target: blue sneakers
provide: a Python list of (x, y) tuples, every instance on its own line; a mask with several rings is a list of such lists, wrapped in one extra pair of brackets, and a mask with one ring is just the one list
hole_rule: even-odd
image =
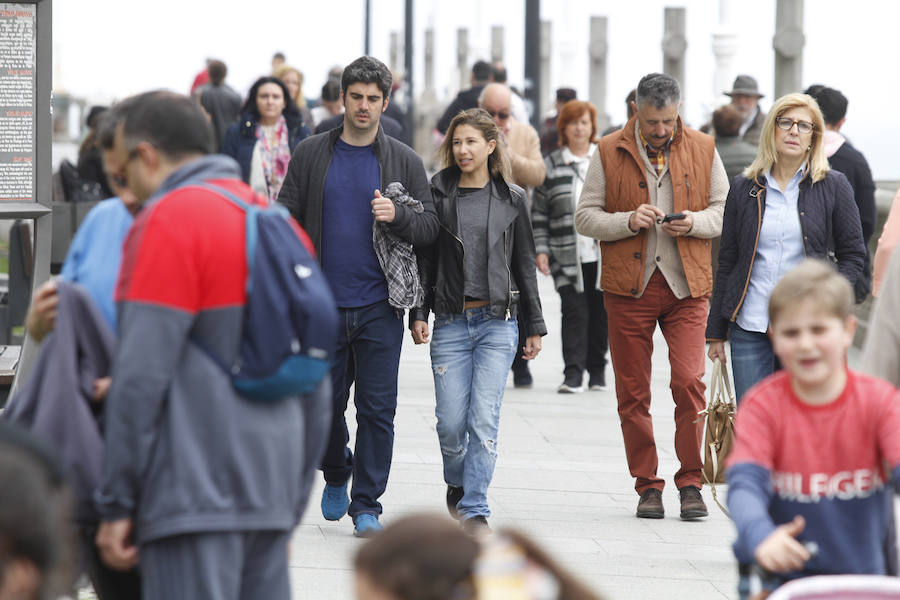
[(367, 538), (372, 537), (383, 530), (383, 526), (379, 523), (377, 515), (370, 513), (359, 513), (354, 519), (355, 528), (354, 531), (354, 537)]
[(347, 512), (350, 502), (347, 491), (348, 483), (346, 482), (340, 486), (333, 485), (326, 483), (322, 496), (321, 503), (322, 516), (327, 520), (336, 521), (342, 518)]

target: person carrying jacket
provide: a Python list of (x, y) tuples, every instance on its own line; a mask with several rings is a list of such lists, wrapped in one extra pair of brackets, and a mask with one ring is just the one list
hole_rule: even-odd
[(505, 182), (508, 176), (505, 149), (500, 140), (501, 132), (490, 115), (483, 108), (463, 111), (452, 120), (440, 151), (445, 168), (432, 178), (432, 188), (441, 229), (435, 245), (420, 254), (420, 269), (426, 296), (424, 304), (410, 312), (410, 328), (415, 344), (428, 343), (428, 312), (435, 312), (431, 359), (435, 384), (437, 429), (443, 461), (448, 511), (473, 535), (489, 531), (487, 519), (491, 515), (486, 494), (496, 464), (500, 410), (507, 378), (518, 344), (519, 319), (527, 337), (522, 342), (525, 360), (533, 359), (541, 350), (541, 336), (546, 335), (535, 274), (535, 250), (523, 189)]
[[(349, 512), (358, 536), (369, 536), (382, 529), (378, 519), (383, 509), (378, 499), (386, 489), (393, 449), (393, 421), (397, 403), (397, 379), (403, 334), (402, 313), (389, 304), (388, 283), (373, 246), (373, 220), (388, 224), (391, 233), (419, 248), (433, 243), (439, 226), (422, 160), (405, 144), (385, 134), (379, 120), (389, 101), (391, 73), (384, 63), (364, 55), (343, 70), (341, 98), (345, 108), (343, 126), (304, 140), (294, 152), (278, 199), (309, 234), (338, 305), (342, 326), (331, 371), (334, 395), (329, 440), (321, 466), (326, 484), (322, 498), (322, 515), (328, 520), (338, 520)], [(356, 452), (351, 452), (345, 417), (350, 388), (354, 384), (357, 413)], [(422, 212), (384, 197), (380, 194), (393, 182), (401, 183), (410, 197), (422, 203)], [(353, 476), (352, 492), (348, 498), (348, 482)]]
[(816, 101), (807, 94), (787, 94), (776, 101), (766, 119), (756, 159), (742, 174), (733, 180), (726, 204), (716, 282), (706, 329), (710, 359), (727, 361), (723, 343), (729, 338), (735, 394), (738, 400), (754, 385), (779, 368), (769, 336), (768, 302), (770, 293), (783, 275), (806, 258), (829, 260), (832, 254), (838, 270), (854, 285), (862, 274), (866, 253), (859, 214), (850, 185), (844, 175), (830, 168), (823, 143), (824, 121)]
[[(644, 76), (637, 87), (634, 116), (622, 130), (601, 138), (597, 152), (593, 155), (575, 216), (576, 232), (601, 241), (601, 285), (608, 317), (610, 352), (615, 371), (618, 408), (628, 462), (640, 500), (635, 515), (645, 518), (664, 518), (661, 493), (666, 482), (657, 475), (658, 459), (649, 410), (652, 342), (657, 322), (668, 344), (672, 394), (675, 405), (675, 448), (681, 467), (673, 478), (680, 492), (681, 519), (694, 519), (709, 514), (700, 493), (702, 462), (700, 449), (703, 425), (696, 415), (705, 405), (703, 330), (708, 310), (708, 297), (712, 287), (710, 240), (719, 235), (728, 185), (724, 169), (711, 137), (684, 126), (678, 114), (681, 87), (673, 77), (655, 73)], [(679, 218), (666, 221), (667, 213)]]
[(126, 241), (117, 291), (119, 335), (105, 410), (106, 460), (95, 502), (102, 519), (96, 541), (105, 562), (113, 568), (128, 568), (140, 562), (143, 599), (241, 600), (290, 597), (286, 547), (303, 513), (326, 433), (331, 383), (326, 379), (315, 393), (265, 403), (238, 395), (221, 363), (233, 364), (242, 335), (247, 273), (245, 212), (222, 195), (201, 185), (206, 181), (259, 206), (266, 202), (240, 181), (237, 163), (227, 157), (210, 154), (214, 135), (201, 110), (189, 98), (167, 92), (150, 92), (124, 100), (114, 110), (123, 115), (106, 158), (111, 178), (123, 178), (142, 205)]
[(309, 136), (310, 132), (303, 120), (299, 109), (290, 96), (286, 85), (275, 76), (263, 76), (254, 83), (241, 110), (240, 120), (227, 128), (221, 152), (237, 160), (241, 169), (241, 177), (253, 190), (266, 196), (272, 203), (276, 200), (285, 176), (292, 153), (300, 141)]

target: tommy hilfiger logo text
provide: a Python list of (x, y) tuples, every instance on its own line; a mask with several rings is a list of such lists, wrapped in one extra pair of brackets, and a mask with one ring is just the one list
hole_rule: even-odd
[(884, 487), (884, 482), (880, 469), (860, 469), (852, 471), (842, 471), (831, 474), (827, 473), (812, 473), (805, 477), (803, 473), (773, 472), (773, 483), (774, 491), (781, 499), (804, 503), (814, 503), (824, 499), (832, 499), (845, 500), (870, 497)]

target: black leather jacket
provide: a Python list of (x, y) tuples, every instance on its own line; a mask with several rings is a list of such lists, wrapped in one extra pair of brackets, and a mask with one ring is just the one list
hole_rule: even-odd
[[(535, 248), (523, 190), (517, 186), (508, 184), (500, 176), (491, 180), (492, 190), (487, 236), (488, 246), (488, 277), (491, 313), (498, 318), (519, 317), (523, 322), (528, 336), (545, 335), (547, 331), (543, 320), (535, 270)], [(410, 311), (410, 328), (415, 320), (427, 321), (430, 310), (438, 314), (457, 314), (464, 310), (464, 266), (462, 237), (459, 233), (457, 196), (459, 169), (453, 165), (441, 171), (432, 178), (432, 191), (440, 225), (437, 241), (429, 248), (418, 255), (420, 277), (425, 293), (425, 304)]]

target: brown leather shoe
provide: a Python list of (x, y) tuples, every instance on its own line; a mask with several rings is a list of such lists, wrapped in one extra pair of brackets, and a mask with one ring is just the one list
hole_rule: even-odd
[(691, 520), (708, 516), (708, 510), (702, 498), (699, 488), (692, 486), (686, 486), (679, 489), (680, 499), (680, 518), (683, 520)]
[(662, 494), (660, 490), (653, 488), (647, 488), (641, 495), (636, 512), (636, 516), (640, 518), (647, 518), (660, 519), (664, 518), (664, 509), (662, 501)]

